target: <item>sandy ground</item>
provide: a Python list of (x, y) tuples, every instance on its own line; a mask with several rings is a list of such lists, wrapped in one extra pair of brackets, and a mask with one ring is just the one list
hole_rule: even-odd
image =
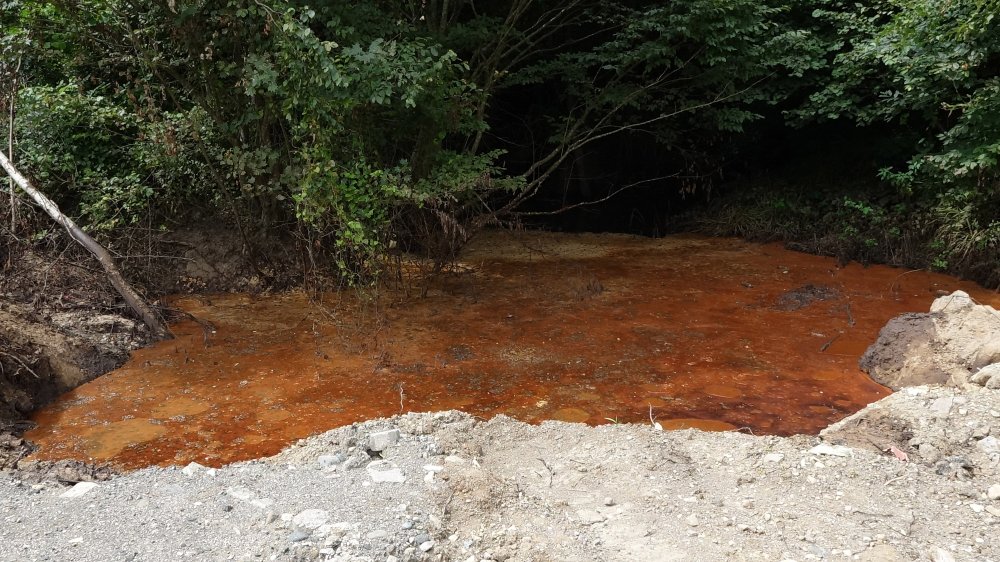
[(323, 560), (352, 561), (457, 560), (461, 561), (866, 560), (1000, 560), (1000, 391), (971, 387), (913, 387), (892, 395), (825, 431), (822, 437), (757, 437), (736, 432), (660, 431), (649, 425), (620, 424), (596, 427), (555, 421), (531, 426), (502, 416), (485, 422), (458, 412), (411, 414), (344, 427), (299, 442), (275, 457), (230, 465), (218, 470), (197, 467), (140, 470), (96, 485), (29, 484), (6, 476), (0, 487), (0, 560)]

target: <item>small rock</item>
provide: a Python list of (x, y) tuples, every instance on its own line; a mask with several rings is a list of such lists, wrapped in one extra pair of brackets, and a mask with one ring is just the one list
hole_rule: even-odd
[(429, 464), (423, 466), (423, 470), (434, 473), (440, 472), (444, 470), (444, 467), (440, 465)]
[(769, 453), (764, 456), (763, 459), (764, 462), (775, 463), (781, 462), (784, 458), (784, 454), (780, 453)]
[(408, 530), (413, 528), (414, 524), (411, 520), (407, 520), (402, 523), (401, 528), (405, 530)]
[(327, 522), (330, 514), (327, 511), (318, 509), (306, 509), (297, 514), (291, 519), (296, 528), (314, 530)]
[(609, 506), (609, 507), (614, 505), (614, 500), (612, 497), (608, 496), (609, 497), (605, 497), (603, 502), (605, 506)]
[(419, 545), (419, 549), (423, 552), (427, 552), (434, 548), (435, 544), (434, 541), (427, 541), (425, 542), (424, 542)]
[(369, 532), (366, 536), (367, 539), (372, 540), (384, 539), (384, 538), (388, 537), (389, 533), (384, 530), (376, 530)]
[(368, 447), (370, 451), (380, 452), (397, 443), (400, 437), (400, 430), (394, 428), (395, 429), (370, 434), (368, 438)]
[(929, 406), (930, 411), (941, 417), (947, 416), (950, 412), (954, 402), (954, 398), (950, 396), (940, 397), (932, 401)]
[(843, 457), (851, 456), (852, 452), (852, 449), (848, 447), (840, 445), (831, 445), (824, 443), (822, 443), (810, 449), (808, 453), (815, 455), (823, 455)]
[(986, 366), (980, 369), (970, 378), (970, 382), (992, 388), (991, 385), (1000, 385), (1000, 363), (995, 363)]
[(688, 525), (692, 527), (696, 527), (699, 525), (699, 521), (696, 515), (694, 514), (690, 514), (685, 520)]
[(861, 562), (907, 562), (909, 559), (901, 555), (896, 548), (886, 544), (878, 544), (865, 551), (860, 557)]
[(576, 512), (580, 522), (586, 525), (591, 525), (605, 521), (606, 518), (601, 514), (594, 510), (580, 510)]
[(347, 456), (339, 452), (331, 455), (322, 455), (318, 457), (317, 461), (321, 469), (330, 469), (339, 466), (347, 460)]
[(999, 508), (992, 506), (986, 506), (985, 510), (992, 515), (996, 517), (1000, 518), (1000, 508)]
[(194, 476), (198, 472), (206, 468), (206, 467), (196, 462), (191, 462), (180, 471), (187, 476)]
[(289, 542), (300, 542), (306, 539), (310, 536), (310, 533), (300, 530), (296, 529), (290, 534), (288, 538)]
[(991, 485), (987, 491), (987, 495), (988, 499), (993, 500), (1000, 500), (1000, 484)]
[(63, 498), (75, 498), (83, 496), (99, 486), (93, 482), (78, 482), (70, 489), (59, 495)]
[(955, 562), (955, 559), (952, 554), (945, 550), (939, 547), (937, 547), (932, 551), (931, 556), (931, 560), (934, 562)]
[(1000, 453), (1000, 440), (996, 436), (990, 435), (977, 442), (977, 446), (983, 453), (989, 454)]
[(423, 544), (427, 542), (432, 542), (432, 538), (429, 534), (425, 533), (421, 533), (412, 538), (411, 542), (418, 545)]
[(380, 483), (401, 483), (405, 482), (405, 476), (399, 468), (393, 467), (388, 461), (375, 461), (368, 464), (366, 469), (373, 482)]
[(980, 504), (978, 504), (972, 503), (974, 504), (970, 504), (970, 507), (974, 513), (980, 513), (984, 511), (984, 506)]

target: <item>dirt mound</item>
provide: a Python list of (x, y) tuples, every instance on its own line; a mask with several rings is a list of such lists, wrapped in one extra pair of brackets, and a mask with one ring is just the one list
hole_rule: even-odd
[[(120, 306), (117, 294), (100, 271), (89, 266), (90, 258), (72, 244), (60, 251), (50, 247), (48, 252), (25, 247), (7, 247), (11, 254), (0, 275), (0, 470), (16, 466), (34, 447), (19, 436), (33, 424), (25, 420), (28, 414), (66, 392), (121, 365), (133, 350), (150, 341), (145, 327), (140, 323), (123, 316), (124, 307)], [(78, 462), (75, 468), (67, 464), (59, 466), (39, 466), (21, 474), (26, 478), (36, 476), (65, 481), (99, 478), (96, 472)]]
[(993, 307), (978, 304), (967, 294), (960, 290), (935, 300), (928, 313), (907, 313), (891, 320), (881, 331), (878, 339), (861, 358), (860, 367), (878, 382), (896, 390), (904, 387), (931, 384), (959, 386), (971, 381), (984, 384), (990, 381), (985, 376), (975, 377), (981, 369), (1000, 362), (1000, 314)]
[(940, 474), (964, 480), (983, 472), (998, 473), (997, 456), (1000, 451), (1000, 443), (995, 428), (1000, 415), (997, 391), (969, 385), (964, 389), (939, 386), (908, 387), (875, 403), (822, 431), (820, 436), (829, 442), (882, 453), (897, 451), (905, 454), (908, 459), (933, 468)]

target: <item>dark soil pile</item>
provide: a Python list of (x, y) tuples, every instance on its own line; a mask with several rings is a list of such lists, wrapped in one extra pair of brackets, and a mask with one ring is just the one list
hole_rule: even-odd
[(110, 286), (85, 258), (66, 251), (47, 259), (40, 254), (21, 249), (8, 256), (0, 278), (0, 468), (13, 467), (30, 448), (19, 436), (31, 424), (25, 420), (29, 413), (53, 400), (59, 395), (121, 365), (132, 350), (149, 342), (144, 325), (127, 317)]

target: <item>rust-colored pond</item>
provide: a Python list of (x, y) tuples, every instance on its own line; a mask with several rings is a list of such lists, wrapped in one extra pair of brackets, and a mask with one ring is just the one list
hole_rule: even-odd
[(961, 289), (988, 304), (1000, 305), (999, 295), (947, 276), (885, 267), (839, 266), (835, 260), (729, 239), (684, 236), (654, 239), (614, 235), (565, 235), (534, 233), (487, 233), (465, 252), (457, 271), (442, 277), (421, 297), (419, 288), (383, 292), (377, 305), (341, 293), (313, 299), (304, 294), (181, 296), (172, 303), (215, 327), (213, 332), (190, 320), (172, 326), (177, 338), (136, 352), (125, 366), (69, 393), (33, 417), (39, 426), (26, 436), (42, 446), (35, 458), (92, 460), (129, 468), (196, 461), (211, 466), (275, 453), (292, 441), (343, 424), (401, 412), (460, 409), (484, 418), (502, 413), (530, 422), (552, 419), (591, 423), (648, 422), (650, 414), (667, 428), (738, 429), (774, 434), (812, 433), (889, 393), (858, 370), (857, 360), (887, 320), (905, 311), (925, 311), (939, 292)]

